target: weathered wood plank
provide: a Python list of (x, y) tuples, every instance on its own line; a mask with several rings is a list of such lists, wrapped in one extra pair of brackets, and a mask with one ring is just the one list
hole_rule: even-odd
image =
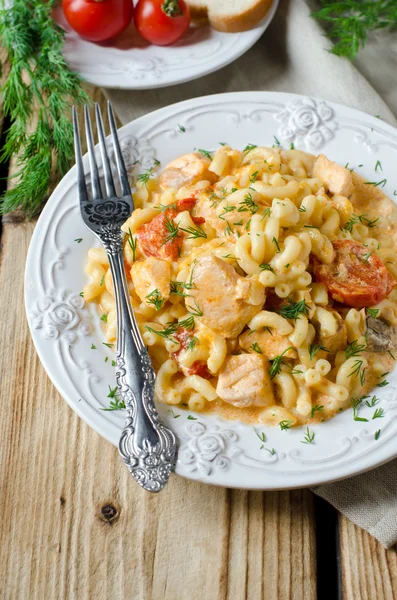
[(395, 548), (387, 550), (374, 538), (365, 531), (355, 525), (341, 514), (339, 519), (340, 529), (342, 585), (344, 600), (394, 600), (397, 596), (397, 557)]

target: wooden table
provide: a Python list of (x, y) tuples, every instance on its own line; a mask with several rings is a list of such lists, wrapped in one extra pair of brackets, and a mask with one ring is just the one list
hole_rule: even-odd
[[(357, 527), (307, 490), (262, 493), (215, 488), (173, 476), (165, 490), (158, 496), (147, 494), (135, 484), (119, 458), (118, 451), (80, 420), (52, 386), (35, 352), (26, 321), (23, 297), (24, 264), (35, 223), (24, 223), (7, 216), (3, 221), (0, 272), (0, 338), (2, 342), (0, 361), (1, 387), (0, 439), (1, 507), (0, 532), (0, 600), (110, 599), (115, 600), (303, 600), (343, 598), (347, 600), (392, 600), (397, 598), (397, 567), (395, 550), (387, 551), (369, 535)], [(97, 89), (91, 92), (98, 101), (105, 102), (101, 92)]]

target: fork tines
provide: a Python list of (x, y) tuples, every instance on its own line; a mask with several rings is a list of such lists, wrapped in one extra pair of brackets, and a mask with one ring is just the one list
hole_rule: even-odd
[[(106, 144), (103, 121), (98, 103), (95, 103), (95, 110), (99, 144), (102, 162), (104, 180), (105, 182), (106, 194), (103, 193), (101, 187), (99, 173), (95, 152), (91, 120), (88, 106), (84, 105), (85, 128), (90, 169), (91, 178), (92, 200), (101, 200), (105, 198), (117, 198), (111, 167)], [(121, 196), (130, 196), (131, 192), (126, 169), (119, 142), (113, 110), (110, 102), (108, 100), (108, 115), (114, 151), (114, 156), (120, 181), (121, 191)], [(88, 201), (88, 197), (85, 179), (78, 121), (76, 106), (73, 106), (73, 120), (75, 153), (77, 172), (78, 188), (79, 198), (81, 202)]]

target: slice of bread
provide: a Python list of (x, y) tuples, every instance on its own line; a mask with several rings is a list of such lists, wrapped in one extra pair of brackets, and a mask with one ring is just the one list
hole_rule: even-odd
[(187, 4), (189, 5), (191, 13), (192, 19), (196, 21), (200, 21), (207, 20), (208, 16), (208, 9), (207, 7), (211, 0), (187, 0)]
[(257, 25), (267, 13), (272, 3), (272, 0), (208, 0), (208, 15), (211, 25), (219, 31), (230, 32), (240, 32), (248, 30)]
[(232, 33), (246, 31), (254, 27), (261, 21), (268, 11), (272, 3), (272, 0), (186, 0), (190, 7), (193, 19), (201, 21), (207, 17), (212, 27), (220, 31)]

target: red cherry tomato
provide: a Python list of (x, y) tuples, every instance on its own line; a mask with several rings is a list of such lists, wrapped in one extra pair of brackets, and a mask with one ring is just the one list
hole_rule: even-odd
[(123, 31), (130, 24), (133, 14), (133, 5), (132, 0), (63, 0), (63, 8), (66, 19), (70, 25), (81, 37), (91, 41), (98, 42), (107, 40), (114, 37)]
[(384, 299), (391, 291), (396, 284), (396, 282), (379, 257), (369, 251), (362, 243), (352, 240), (337, 240), (332, 243), (335, 253), (334, 261), (330, 264), (321, 263), (316, 257), (313, 261), (314, 273), (317, 281), (322, 282), (328, 290), (333, 299), (348, 306), (357, 307), (366, 307), (375, 305)]
[(179, 39), (185, 33), (189, 26), (191, 18), (189, 8), (183, 0), (139, 0), (135, 10), (134, 22), (137, 29), (141, 36), (153, 44), (161, 46), (171, 44)]

